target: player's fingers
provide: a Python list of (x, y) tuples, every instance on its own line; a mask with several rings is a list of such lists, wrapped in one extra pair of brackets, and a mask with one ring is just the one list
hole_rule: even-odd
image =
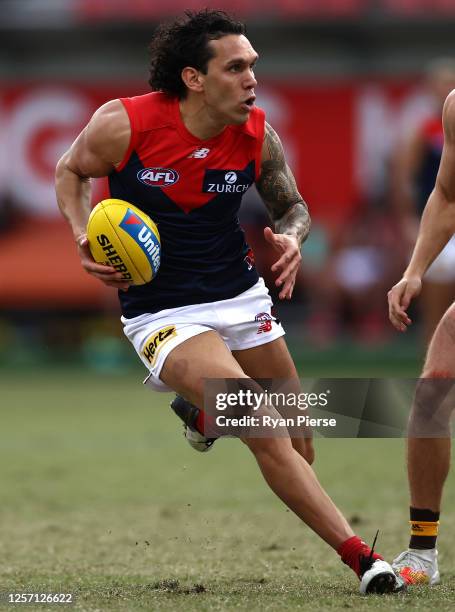
[(285, 252), (276, 263), (271, 266), (271, 270), (272, 272), (276, 272), (283, 269), (284, 268), (289, 264), (292, 258), (292, 256), (287, 252)]
[(293, 273), (297, 267), (300, 265), (301, 259), (300, 253), (287, 250), (280, 258), (276, 263), (271, 266), (272, 273), (279, 271), (283, 274), (287, 274), (290, 269)]
[(406, 331), (407, 327), (407, 325), (399, 318), (394, 315), (390, 315), (389, 318), (392, 324), (397, 330), (402, 332)]
[(276, 286), (282, 285), (290, 277), (294, 278), (298, 270), (300, 263), (300, 259), (295, 257), (294, 260), (289, 263), (281, 273), (275, 282)]
[(103, 282), (125, 283), (128, 284), (128, 280), (127, 282), (120, 273), (116, 272), (114, 273), (116, 274), (107, 274), (96, 272), (90, 272), (90, 275), (99, 280)]
[(279, 294), (279, 298), (282, 299), (291, 299), (294, 285), (295, 283), (295, 278), (291, 276), (284, 284)]
[(270, 227), (265, 227), (264, 230), (264, 237), (267, 241), (275, 246), (279, 243), (279, 237), (274, 233)]
[(86, 271), (91, 274), (95, 274), (108, 275), (119, 274), (115, 268), (94, 262), (89, 260), (86, 260), (81, 263)]
[(397, 305), (393, 300), (389, 302), (389, 318), (394, 327), (400, 331), (405, 331), (408, 325), (412, 322), (405, 311), (402, 307)]
[(405, 290), (401, 298), (400, 303), (403, 310), (407, 310), (410, 304), (412, 299), (414, 296), (414, 291), (409, 289), (410, 290)]
[(406, 309), (409, 305), (411, 299), (408, 294), (407, 300), (405, 297), (405, 292), (400, 291), (396, 291), (393, 289), (388, 293), (389, 313), (389, 318), (392, 323), (397, 322), (401, 326), (402, 324), (409, 325), (411, 324), (411, 320), (407, 314)]
[(283, 254), (277, 262), (271, 266), (272, 273), (276, 271), (281, 267), (282, 268), (285, 266), (292, 264), (299, 266), (302, 259), (300, 251), (295, 247), (290, 247), (285, 250)]
[(88, 245), (88, 241), (87, 234), (85, 233), (81, 233), (76, 239), (76, 243), (81, 247)]
[(105, 285), (121, 290), (125, 291), (129, 289), (129, 284), (124, 281), (103, 281)]

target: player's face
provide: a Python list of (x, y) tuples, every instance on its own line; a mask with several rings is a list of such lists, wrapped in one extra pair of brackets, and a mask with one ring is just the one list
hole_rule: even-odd
[(204, 87), (204, 98), (207, 109), (213, 118), (228, 124), (241, 124), (247, 121), (255, 100), (254, 88), (257, 84), (254, 74), (254, 66), (258, 57), (247, 38), (242, 35), (227, 35), (218, 40), (214, 40), (209, 43), (215, 52), (215, 56), (209, 61), (206, 75), (202, 75)]

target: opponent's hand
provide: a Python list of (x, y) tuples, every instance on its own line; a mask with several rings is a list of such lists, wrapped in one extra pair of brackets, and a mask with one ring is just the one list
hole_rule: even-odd
[(86, 234), (81, 234), (76, 240), (82, 265), (86, 272), (98, 279), (108, 286), (123, 290), (127, 290), (129, 286), (129, 282), (122, 278), (122, 274), (117, 271), (113, 267), (95, 262), (90, 252), (88, 239)]
[(291, 299), (296, 278), (297, 273), (302, 259), (299, 244), (296, 237), (285, 234), (275, 234), (268, 226), (264, 230), (264, 237), (274, 248), (281, 256), (278, 260), (271, 268), (272, 272), (278, 272), (278, 277), (275, 282), (276, 287), (281, 287), (279, 295), (279, 299)]
[(404, 332), (412, 322), (406, 312), (412, 299), (420, 293), (422, 285), (421, 277), (404, 277), (388, 292), (389, 318), (394, 327), (399, 331)]

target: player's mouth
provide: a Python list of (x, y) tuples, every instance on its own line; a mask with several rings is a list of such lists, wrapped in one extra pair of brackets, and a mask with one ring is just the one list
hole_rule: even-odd
[(243, 103), (241, 105), (242, 109), (248, 111), (248, 112), (252, 110), (256, 98), (257, 97), (253, 95), (244, 100)]

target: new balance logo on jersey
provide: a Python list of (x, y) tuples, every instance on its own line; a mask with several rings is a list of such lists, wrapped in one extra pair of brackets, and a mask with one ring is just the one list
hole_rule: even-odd
[(203, 184), (203, 193), (222, 193), (243, 194), (251, 185), (254, 179), (254, 178), (249, 172), (238, 170), (214, 170), (208, 169), (205, 173)]
[(210, 149), (206, 148), (199, 148), (201, 149), (197, 149), (191, 153), (188, 157), (188, 158), (192, 158), (201, 159), (206, 158), (210, 151)]

